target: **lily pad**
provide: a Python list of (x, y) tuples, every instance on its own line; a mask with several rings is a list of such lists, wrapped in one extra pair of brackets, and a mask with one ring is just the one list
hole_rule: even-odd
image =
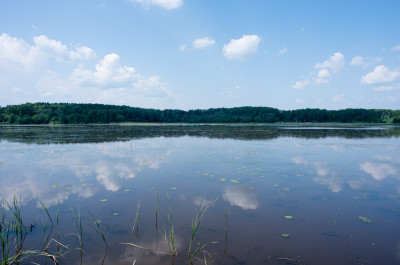
[(293, 219), (293, 216), (284, 216), (285, 219)]
[(289, 191), (291, 189), (289, 188), (284, 188), (284, 190)]
[(221, 182), (225, 182), (226, 180), (226, 178), (221, 178), (220, 180)]
[(101, 220), (99, 219), (98, 219), (94, 221), (94, 224), (99, 225), (101, 224)]
[(178, 189), (176, 187), (172, 187), (173, 191), (174, 190)]
[(289, 238), (290, 236), (290, 234), (286, 233), (282, 233), (281, 236), (285, 238)]
[(372, 221), (372, 220), (366, 217), (360, 216), (357, 218), (359, 219), (366, 223), (371, 223)]
[(109, 200), (107, 199), (102, 199), (99, 201), (103, 202), (107, 202)]
[(117, 212), (112, 214), (115, 216), (121, 215), (119, 214), (121, 213)]
[(128, 189), (125, 189), (124, 192), (130, 192), (132, 190)]
[(239, 181), (235, 180), (231, 180), (231, 182), (235, 183), (239, 183)]
[(50, 186), (53, 188), (56, 188), (58, 186), (54, 184)]

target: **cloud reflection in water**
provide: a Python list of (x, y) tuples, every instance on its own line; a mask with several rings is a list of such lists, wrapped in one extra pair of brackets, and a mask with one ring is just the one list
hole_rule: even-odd
[(222, 197), (233, 206), (237, 206), (240, 207), (245, 210), (254, 210), (258, 208), (259, 204), (257, 200), (256, 194), (254, 190), (252, 190), (245, 186), (240, 186), (238, 187), (234, 186), (230, 186), (232, 187), (228, 187), (224, 188)]

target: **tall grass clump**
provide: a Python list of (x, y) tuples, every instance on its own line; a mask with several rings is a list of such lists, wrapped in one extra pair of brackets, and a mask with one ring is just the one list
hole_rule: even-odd
[(177, 254), (175, 246), (175, 238), (173, 222), (172, 219), (173, 221), (172, 207), (169, 195), (167, 192), (167, 197), (169, 204), (169, 213), (165, 214), (164, 217), (167, 227), (168, 228), (164, 229), (163, 238), (168, 247), (169, 247), (171, 255), (175, 256)]
[(200, 202), (199, 208), (195, 210), (194, 216), (192, 221), (191, 232), (191, 236), (188, 251), (189, 259), (190, 259), (188, 263), (193, 264), (194, 260), (200, 252), (202, 252), (206, 244), (202, 245), (200, 244), (202, 243), (198, 242), (196, 248), (195, 248), (192, 253), (192, 248), (194, 241), (196, 235), (199, 227), (204, 215), (208, 208), (218, 200), (218, 198), (213, 201), (209, 204), (207, 206), (203, 203), (204, 201), (205, 194), (204, 194)]
[[(140, 205), (140, 201), (138, 201), (137, 205), (136, 214), (134, 222), (132, 226), (132, 232), (137, 236), (135, 237), (139, 237), (139, 229), (138, 231), (139, 223), (138, 225), (139, 217)], [(136, 227), (136, 232), (135, 230)]]

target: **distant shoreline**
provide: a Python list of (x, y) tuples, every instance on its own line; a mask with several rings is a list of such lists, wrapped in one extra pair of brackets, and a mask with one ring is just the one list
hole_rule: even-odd
[(345, 109), (337, 110), (313, 109), (281, 110), (269, 107), (252, 107), (248, 106), (229, 108), (217, 108), (188, 110), (168, 109), (163, 110), (113, 105), (69, 103), (26, 103), (18, 105), (10, 105), (0, 109), (0, 124), (130, 124), (148, 124), (223, 124), (227, 125), (232, 124), (275, 125), (290, 124), (298, 126), (303, 123), (309, 126), (333, 126), (330, 124), (358, 124), (387, 124), (400, 123), (400, 110), (378, 109)]

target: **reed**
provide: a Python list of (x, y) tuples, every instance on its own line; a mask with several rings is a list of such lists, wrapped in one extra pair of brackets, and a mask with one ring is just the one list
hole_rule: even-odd
[[(171, 202), (168, 194), (167, 192), (167, 197), (169, 204), (169, 213), (164, 215), (164, 217), (167, 227), (167, 229), (164, 229), (164, 231), (163, 238), (168, 247), (169, 247), (171, 255), (175, 256), (177, 254), (175, 246), (175, 236), (173, 223), (172, 218), (173, 220), (172, 207)], [(167, 232), (168, 230), (168, 234)]]
[[(140, 207), (140, 201), (138, 201), (137, 206), (135, 219), (132, 227), (132, 232), (137, 236), (135, 237), (139, 237), (138, 222)], [(136, 227), (136, 232), (135, 230)]]
[(89, 210), (89, 213), (92, 217), (94, 221), (95, 226), (93, 227), (96, 233), (99, 235), (106, 247), (105, 253), (102, 261), (102, 265), (104, 264), (105, 260), (108, 250), (109, 247), (105, 236), (100, 225), (100, 221), (94, 217), (94, 216)]
[(205, 213), (210, 206), (215, 203), (218, 199), (219, 198), (216, 199), (208, 205), (204, 205), (204, 200), (205, 194), (204, 194), (200, 202), (200, 204), (199, 208), (195, 210), (194, 216), (192, 221), (191, 232), (191, 236), (189, 244), (188, 253), (190, 259), (188, 263), (193, 264), (194, 260), (195, 257), (203, 250), (206, 245), (206, 244), (202, 245), (200, 244), (202, 243), (198, 242), (196, 247), (193, 252), (191, 252), (195, 237), (198, 231), (198, 229)]

